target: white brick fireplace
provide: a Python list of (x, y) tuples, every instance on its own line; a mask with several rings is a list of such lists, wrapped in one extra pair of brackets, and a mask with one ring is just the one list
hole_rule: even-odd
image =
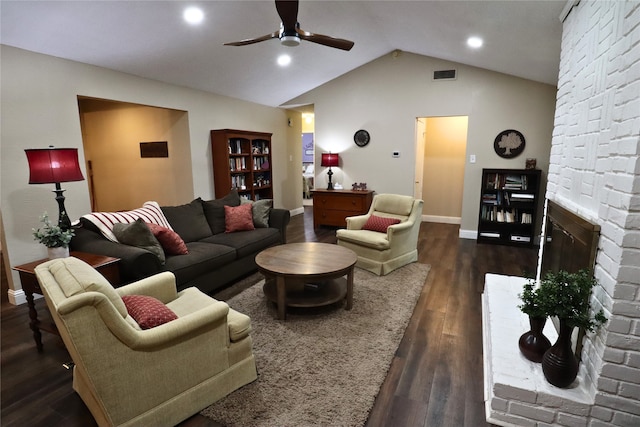
[[(574, 6), (564, 21), (556, 110), (546, 197), (574, 213), (600, 226), (601, 231), (594, 273), (600, 285), (594, 291), (594, 305), (603, 307), (609, 320), (597, 335), (587, 335), (584, 343), (578, 389), (561, 390), (549, 385), (522, 380), (522, 376), (535, 377), (519, 359), (506, 360), (496, 359), (497, 348), (485, 349), (485, 362), (508, 367), (506, 376), (489, 367), (484, 370), (489, 382), (487, 409), (494, 422), (504, 425), (545, 426), (552, 425), (597, 427), (602, 426), (640, 426), (640, 74), (640, 1), (570, 1)], [(520, 321), (519, 313), (510, 313), (510, 317), (512, 325)], [(497, 277), (486, 281), (517, 280)], [(490, 322), (490, 313), (485, 311), (485, 322)], [(489, 333), (493, 342), (502, 339)]]

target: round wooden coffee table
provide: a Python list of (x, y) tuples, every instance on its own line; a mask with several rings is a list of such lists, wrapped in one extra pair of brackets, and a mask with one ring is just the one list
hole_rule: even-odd
[(357, 255), (349, 249), (333, 244), (308, 242), (279, 245), (269, 248), (259, 253), (255, 259), (259, 269), (265, 278), (264, 292), (268, 299), (276, 303), (278, 310), (278, 318), (282, 320), (286, 319), (286, 306), (299, 307), (316, 307), (331, 304), (346, 298), (346, 310), (351, 310), (353, 302), (353, 277), (354, 267), (357, 260)]

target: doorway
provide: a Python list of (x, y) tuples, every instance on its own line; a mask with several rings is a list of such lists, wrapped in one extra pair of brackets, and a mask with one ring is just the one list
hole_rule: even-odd
[(308, 106), (301, 115), (302, 119), (302, 156), (303, 202), (303, 206), (309, 206), (313, 204), (312, 194), (315, 184), (315, 137), (315, 119), (313, 106)]
[(462, 207), (468, 124), (468, 116), (453, 116), (449, 117), (421, 117), (416, 119), (416, 183), (414, 192), (416, 196), (424, 200), (423, 215), (423, 221), (456, 224), (461, 224)]
[[(95, 98), (78, 97), (78, 102), (87, 175), (92, 211), (114, 211), (136, 209), (147, 201), (156, 201), (161, 205), (176, 205), (191, 200), (194, 191), (192, 174), (191, 155), (188, 121), (188, 113), (184, 111)], [(149, 143), (164, 149), (148, 152)]]

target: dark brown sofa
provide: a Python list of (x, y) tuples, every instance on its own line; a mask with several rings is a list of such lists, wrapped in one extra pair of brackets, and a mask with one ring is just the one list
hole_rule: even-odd
[(205, 201), (199, 198), (185, 205), (160, 207), (172, 228), (185, 241), (189, 253), (185, 255), (166, 255), (166, 260), (163, 265), (159, 258), (148, 250), (108, 240), (94, 224), (82, 217), (70, 245), (70, 250), (100, 254), (120, 258), (120, 274), (122, 283), (128, 283), (164, 271), (170, 271), (175, 274), (178, 290), (191, 286), (195, 286), (204, 292), (210, 293), (256, 271), (255, 256), (261, 251), (272, 246), (286, 243), (286, 228), (290, 219), (289, 210), (272, 208), (268, 211), (268, 226), (257, 227), (253, 230), (226, 233), (224, 227), (224, 205), (237, 206), (241, 203), (238, 195), (235, 191), (221, 199)]

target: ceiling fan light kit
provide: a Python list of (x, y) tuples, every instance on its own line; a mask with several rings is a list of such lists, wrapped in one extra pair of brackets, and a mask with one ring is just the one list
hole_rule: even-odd
[(281, 36), (280, 39), (281, 44), (285, 46), (294, 47), (299, 45), (300, 43), (300, 38), (296, 36)]
[(277, 11), (281, 19), (281, 25), (280, 30), (266, 35), (250, 39), (247, 39), (236, 42), (225, 43), (225, 45), (232, 46), (242, 46), (256, 43), (276, 38), (279, 39), (282, 45), (291, 47), (299, 45), (301, 39), (330, 47), (348, 51), (353, 47), (354, 43), (348, 40), (336, 38), (320, 34), (315, 34), (302, 30), (297, 20), (299, 1), (277, 0), (275, 2)]

